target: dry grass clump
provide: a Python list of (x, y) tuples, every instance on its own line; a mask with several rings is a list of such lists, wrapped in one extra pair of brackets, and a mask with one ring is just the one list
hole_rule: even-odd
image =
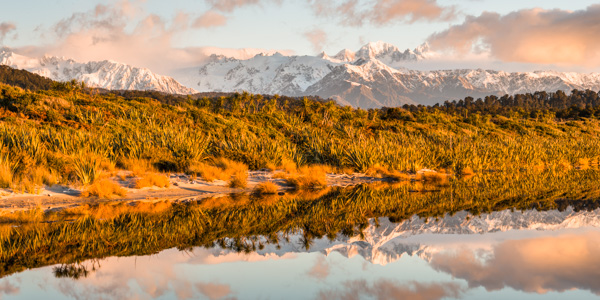
[(356, 172), (355, 171), (353, 168), (347, 167), (337, 167), (333, 168), (333, 173), (337, 174), (341, 174), (352, 175)]
[(96, 182), (89, 186), (82, 192), (81, 197), (88, 197), (95, 196), (99, 198), (110, 198), (114, 196), (118, 196), (122, 197), (126, 196), (126, 191), (119, 185), (113, 181), (107, 178), (103, 178), (105, 179), (100, 179), (96, 181)]
[(460, 175), (468, 176), (476, 174), (475, 173), (473, 169), (469, 167), (466, 167), (461, 170)]
[(586, 170), (590, 168), (590, 159), (586, 158), (580, 158), (578, 161), (577, 165), (577, 169), (584, 170)]
[(186, 173), (193, 176), (199, 176), (209, 182), (216, 180), (230, 181), (230, 187), (246, 187), (248, 174), (247, 176), (248, 167), (243, 163), (234, 161), (224, 158), (216, 158), (211, 164), (203, 163), (198, 163), (191, 165)]
[(287, 183), (293, 186), (298, 189), (312, 189), (326, 187), (327, 185), (327, 178), (326, 173), (331, 170), (329, 166), (315, 165), (313, 166), (309, 166), (301, 167), (296, 174), (292, 174), (288, 175), (285, 179)]
[(151, 172), (155, 171), (154, 168), (149, 160), (133, 158), (122, 159), (119, 163), (124, 169), (131, 171), (130, 177), (140, 177), (147, 173), (147, 172)]
[(11, 168), (7, 164), (1, 163), (0, 166), (0, 188), (9, 188), (12, 186), (13, 180), (13, 172)]
[(449, 181), (449, 179), (448, 175), (433, 171), (434, 172), (424, 172), (420, 174), (418, 174), (417, 178), (427, 183), (438, 185), (447, 185)]
[(265, 195), (270, 194), (277, 194), (278, 191), (278, 187), (275, 183), (268, 181), (260, 183), (254, 188), (254, 192), (257, 194)]
[(369, 168), (365, 173), (366, 175), (378, 177), (383, 178), (390, 178), (399, 181), (404, 181), (411, 180), (412, 178), (409, 174), (397, 171), (388, 170), (387, 168), (382, 167), (378, 165)]
[(197, 163), (192, 165), (191, 165), (186, 173), (193, 176), (199, 176), (203, 179), (208, 182), (212, 182), (215, 180), (228, 180), (232, 174), (228, 174), (221, 169), (221, 168), (204, 163)]
[(234, 188), (243, 188), (247, 187), (247, 181), (248, 175), (247, 170), (236, 170), (234, 174), (232, 176), (229, 182), (229, 187)]
[(154, 186), (162, 188), (165, 188), (170, 186), (170, 182), (168, 177), (162, 174), (152, 173), (146, 173), (136, 180), (135, 185), (135, 189), (140, 189), (146, 187), (150, 187)]
[(281, 163), (279, 167), (279, 168), (288, 173), (293, 173), (297, 172), (297, 167), (296, 163), (290, 160), (283, 159)]

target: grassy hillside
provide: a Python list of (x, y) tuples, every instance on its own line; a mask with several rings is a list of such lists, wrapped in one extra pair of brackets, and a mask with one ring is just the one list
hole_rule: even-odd
[(0, 187), (31, 190), (44, 183), (91, 183), (103, 172), (117, 168), (134, 169), (140, 165), (159, 171), (172, 171), (202, 174), (202, 170), (224, 158), (246, 164), (251, 169), (324, 164), (340, 169), (359, 171), (377, 170), (409, 172), (427, 168), (460, 174), (473, 172), (535, 170), (566, 170), (575, 167), (585, 168), (598, 163), (600, 148), (597, 93), (576, 91), (570, 97), (560, 93), (513, 96), (480, 100), (466, 99), (432, 107), (412, 106), (367, 111), (338, 106), (332, 101), (256, 95), (245, 93), (216, 97), (181, 97), (149, 92), (102, 92), (74, 83), (53, 83), (49, 86), (35, 87), (34, 91), (0, 83)]

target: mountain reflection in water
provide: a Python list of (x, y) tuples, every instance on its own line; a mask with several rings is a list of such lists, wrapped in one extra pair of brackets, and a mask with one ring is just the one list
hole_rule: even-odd
[[(533, 294), (579, 290), (590, 292), (589, 297), (600, 294), (600, 256), (600, 210), (575, 212), (570, 208), (562, 212), (555, 210), (539, 212), (534, 210), (522, 212), (501, 211), (474, 217), (461, 213), (425, 223), (423, 219), (413, 218), (394, 225), (386, 218), (374, 220), (365, 228), (361, 237), (340, 235), (333, 240), (326, 238), (315, 239), (308, 250), (303, 246), (301, 232), (287, 236), (287, 240), (249, 253), (243, 253), (218, 247), (208, 248), (198, 247), (185, 251), (170, 249), (151, 256), (114, 257), (85, 261), (78, 264), (61, 265), (32, 270), (3, 278), (0, 282), (0, 291), (6, 299), (34, 296), (43, 293), (56, 298), (109, 298), (120, 299), (133, 297), (178, 299), (199, 298), (215, 299), (226, 298), (311, 298), (334, 299), (370, 298), (381, 299), (408, 299), (477, 298), (488, 292), (505, 292), (511, 290)], [(57, 278), (57, 271), (68, 271), (70, 267), (86, 271), (75, 279)], [(44, 282), (43, 286), (32, 285), (31, 282)]]
[(164, 203), (110, 204), (65, 210), (59, 213), (43, 214), (39, 211), (3, 216), (0, 239), (0, 298), (89, 299), (113, 298), (216, 299), (294, 298), (351, 299), (439, 299), (446, 298), (479, 299), (484, 297), (521, 298), (538, 295), (561, 297), (593, 298), (600, 294), (599, 274), (600, 216), (596, 188), (583, 189), (599, 179), (588, 173), (571, 177), (559, 177), (549, 183), (546, 177), (533, 182), (483, 180), (453, 183), (434, 193), (414, 193), (420, 183), (333, 189), (313, 194), (300, 194), (269, 198), (240, 195), (185, 204)]

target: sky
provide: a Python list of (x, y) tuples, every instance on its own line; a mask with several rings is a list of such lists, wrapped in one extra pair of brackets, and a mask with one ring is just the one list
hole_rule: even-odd
[(40, 56), (45, 54), (69, 57), (81, 61), (109, 59), (151, 69), (160, 73), (168, 73), (175, 69), (198, 66), (212, 53), (247, 58), (263, 51), (278, 51), (284, 54), (313, 55), (323, 51), (332, 55), (345, 48), (355, 51), (367, 42), (382, 41), (396, 45), (401, 49), (414, 48), (427, 42), (438, 55), (435, 59), (409, 66), (416, 69), (467, 68), (488, 68), (509, 71), (552, 70), (600, 73), (600, 3), (584, 0), (348, 0), (335, 1), (317, 0), (102, 0), (41, 0), (13, 1), (4, 0), (0, 13), (0, 44), (25, 55)]

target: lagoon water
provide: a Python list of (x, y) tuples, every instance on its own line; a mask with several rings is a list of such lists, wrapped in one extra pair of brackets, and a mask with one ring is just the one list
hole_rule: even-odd
[[(576, 211), (570, 207), (566, 209), (542, 211), (532, 210), (518, 211), (504, 210), (474, 216), (464, 211), (437, 219), (413, 217), (395, 224), (385, 217), (371, 219), (360, 233), (307, 239), (302, 230), (278, 234), (278, 243), (264, 243), (264, 247), (243, 251), (230, 250), (228, 238), (222, 241), (224, 247), (194, 247), (183, 249), (170, 248), (153, 255), (97, 258), (67, 265), (46, 266), (8, 275), (0, 279), (0, 298), (5, 299), (313, 299), (597, 299), (600, 292), (600, 209)], [(256, 237), (255, 242), (266, 241), (263, 237)]]

